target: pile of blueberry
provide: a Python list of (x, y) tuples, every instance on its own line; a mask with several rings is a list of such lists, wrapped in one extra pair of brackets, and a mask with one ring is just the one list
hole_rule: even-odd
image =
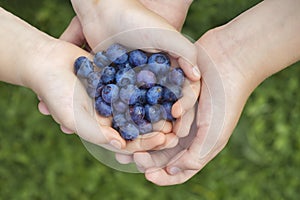
[(90, 97), (95, 99), (95, 108), (98, 114), (105, 117), (113, 116), (112, 123), (113, 128), (116, 129), (125, 140), (132, 140), (136, 138), (140, 135), (152, 132), (152, 124), (161, 120), (174, 121), (171, 111), (172, 106), (178, 99), (182, 97), (182, 87), (185, 80), (184, 72), (179, 68), (170, 67), (170, 59), (166, 54), (160, 53), (149, 54), (140, 50), (134, 50), (130, 51), (120, 44), (112, 44), (106, 51), (98, 52), (94, 55), (93, 62), (84, 56), (77, 58), (74, 64), (75, 73), (86, 86), (86, 90)]

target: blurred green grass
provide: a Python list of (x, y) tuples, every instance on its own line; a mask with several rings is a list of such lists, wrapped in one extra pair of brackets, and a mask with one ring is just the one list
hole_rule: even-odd
[[(210, 200), (225, 199), (298, 199), (300, 184), (299, 168), (300, 164), (300, 125), (300, 103), (299, 84), (300, 65), (299, 63), (271, 77), (257, 88), (248, 101), (239, 124), (225, 149), (199, 173), (188, 182), (179, 186), (159, 187), (146, 181), (142, 174), (129, 174), (116, 171), (101, 164), (88, 153), (77, 137), (62, 134), (58, 127), (50, 117), (42, 116), (37, 110), (37, 99), (33, 92), (28, 89), (0, 83), (0, 192), (0, 199), (106, 199), (110, 200), (125, 199), (178, 199), (195, 200), (206, 199)], [(43, 0), (39, 1), (29, 0), (25, 2), (20, 0), (0, 0), (0, 6), (14, 13), (40, 29), (58, 38), (74, 14), (68, 0)], [(196, 39), (209, 29), (225, 23), (248, 8), (256, 4), (259, 0), (195, 0), (192, 6), (184, 27), (184, 33)]]

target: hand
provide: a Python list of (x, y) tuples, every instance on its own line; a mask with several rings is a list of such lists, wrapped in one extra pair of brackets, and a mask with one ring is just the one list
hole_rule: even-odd
[(198, 52), (198, 62), (202, 76), (199, 104), (196, 109), (197, 113), (197, 117), (194, 122), (188, 137), (179, 139), (179, 143), (174, 148), (151, 153), (141, 152), (134, 154), (134, 161), (141, 170), (145, 171), (146, 178), (156, 184), (161, 185), (169, 185), (182, 183), (189, 179), (198, 172), (224, 148), (239, 118), (241, 112), (251, 89), (240, 72), (235, 70), (235, 66), (228, 57), (222, 57), (221, 51), (219, 55), (217, 50), (221, 48), (214, 39), (215, 31), (212, 31), (205, 35), (197, 42)]
[[(300, 40), (297, 36), (300, 26), (298, 22), (300, 20), (299, 7), (299, 3), (294, 0), (290, 0), (284, 3), (279, 0), (272, 1), (264, 1), (227, 24), (223, 26), (210, 31), (200, 38), (197, 43), (198, 51), (198, 64), (202, 73), (202, 81), (201, 94), (199, 102), (197, 118), (188, 137), (180, 140), (178, 145), (172, 149), (157, 152), (147, 153), (137, 153), (134, 155), (135, 161), (140, 168), (146, 171), (146, 178), (151, 181), (159, 185), (169, 185), (183, 183), (194, 175), (200, 170), (224, 148), (238, 120), (247, 99), (253, 90), (266, 78), (292, 64), (300, 59), (300, 52), (299, 50)], [(273, 12), (277, 12), (277, 16), (274, 20)], [(246, 27), (252, 27), (250, 32)], [(267, 23), (272, 19), (274, 23)], [(267, 35), (272, 35), (272, 37), (264, 37)], [(283, 22), (286, 25), (282, 27)]]
[[(104, 18), (101, 14), (95, 19), (91, 19), (88, 24), (82, 26), (82, 21), (86, 20), (82, 16), (79, 24), (80, 13), (85, 9), (88, 9), (90, 5), (87, 5), (86, 8), (81, 7), (77, 14), (78, 14), (78, 18), (74, 18), (70, 25), (61, 38), (65, 40), (76, 44), (81, 45), (85, 37), (89, 44), (93, 48), (97, 48), (98, 41), (105, 40), (104, 34), (95, 34), (97, 32), (97, 28), (103, 27), (107, 24), (104, 24), (102, 27), (100, 21), (103, 25), (103, 22), (108, 19), (111, 21), (117, 17), (109, 15), (113, 18), (107, 18), (104, 13)], [(135, 23), (138, 24), (144, 24), (141, 22), (149, 21), (153, 21), (153, 24), (157, 24), (162, 27), (164, 26), (173, 31), (164, 31), (164, 33), (168, 34), (167, 38), (174, 38), (174, 40), (178, 38), (183, 42), (181, 43), (187, 47), (184, 48), (193, 48), (188, 41), (184, 38), (169, 25), (165, 21), (161, 19), (157, 16), (155, 16), (156, 20), (153, 20), (153, 13), (151, 13), (147, 10), (141, 5), (131, 1), (130, 13), (130, 17), (139, 16), (142, 12), (145, 19), (141, 19)], [(155, 138), (150, 139), (153, 141), (162, 141), (159, 143), (154, 143), (146, 148), (142, 148), (140, 144), (151, 144), (151, 142), (147, 142), (138, 140), (128, 143), (130, 151), (137, 149), (144, 150), (153, 149), (154, 147), (159, 148), (170, 147), (175, 145), (177, 140), (174, 134), (155, 134)], [(186, 85), (184, 93), (189, 94), (184, 96), (178, 103), (173, 106), (174, 116), (180, 117), (182, 113), (189, 109), (192, 105), (191, 101), (194, 102), (196, 101), (198, 95), (199, 89), (197, 82), (194, 82), (190, 85)], [(121, 37), (112, 39), (122, 44), (127, 43), (129, 46), (133, 44), (136, 45), (143, 45), (146, 41), (141, 41), (138, 43), (136, 43), (136, 36), (128, 41), (128, 38), (131, 38), (133, 33), (129, 33), (126, 38), (125, 36), (126, 41)], [(148, 27), (145, 27), (147, 31), (139, 31), (139, 35), (147, 35), (147, 37), (154, 37), (149, 32)], [(183, 132), (179, 132), (180, 130), (177, 125), (175, 129), (177, 136), (182, 136), (187, 135), (188, 131)], [(183, 64), (185, 66), (190, 67), (180, 58), (178, 58), (179, 63)], [(136, 25), (129, 24), (126, 29), (136, 28)], [(94, 23), (98, 25), (93, 26), (93, 31), (88, 31)], [(115, 34), (122, 30), (117, 29), (112, 32)], [(115, 26), (112, 28), (118, 27), (118, 24), (112, 23)], [(118, 16), (119, 14), (116, 10), (114, 15)], [(74, 1), (75, 3), (75, 11), (78, 2)], [(179, 44), (173, 48), (180, 48)], [(181, 119), (179, 119), (177, 124), (181, 123)], [(103, 11), (103, 5), (99, 6)], [(191, 117), (190, 122), (191, 125), (192, 119)], [(187, 128), (189, 123), (187, 120)], [(164, 138), (160, 137), (162, 136), (167, 136)], [(106, 32), (102, 30), (101, 33)], [(159, 38), (152, 38), (156, 40)], [(83, 32), (79, 31), (83, 29)], [(142, 17), (137, 17), (138, 19)]]
[(125, 144), (119, 134), (111, 134), (114, 130), (109, 127), (101, 126), (95, 121), (94, 114), (86, 93), (78, 82), (73, 69), (73, 63), (76, 58), (81, 55), (88, 55), (88, 53), (77, 47), (71, 44), (57, 40), (46, 34), (41, 32), (15, 16), (1, 8), (0, 9), (1, 25), (2, 29), (0, 31), (2, 45), (0, 48), (0, 80), (30, 88), (39, 95), (49, 110), (49, 112), (58, 123), (67, 128), (80, 134), (80, 137), (98, 144), (117, 144), (119, 140), (119, 148), (125, 147)]

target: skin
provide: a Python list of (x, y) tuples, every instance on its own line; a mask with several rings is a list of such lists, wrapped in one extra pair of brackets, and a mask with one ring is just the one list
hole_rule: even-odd
[[(74, 45), (56, 39), (36, 29), (0, 7), (0, 22), (1, 26), (0, 35), (2, 40), (2, 44), (0, 48), (0, 80), (13, 84), (30, 88), (39, 96), (47, 107), (47, 111), (51, 114), (55, 121), (70, 130), (78, 130), (83, 133), (80, 137), (98, 144), (115, 144), (115, 141), (120, 141), (120, 148), (125, 145), (122, 138), (117, 134), (112, 134), (114, 130), (112, 128), (104, 126), (99, 126), (94, 117), (94, 112), (91, 108), (89, 99), (84, 90), (78, 83), (77, 78), (73, 71), (73, 63), (76, 58), (82, 55), (88, 55), (88, 53)], [(76, 86), (76, 93), (73, 92)]]
[[(154, 2), (147, 1), (143, 1), (144, 4), (138, 1), (119, 0), (113, 3), (119, 6), (115, 6), (109, 1), (104, 0), (99, 2), (83, 2), (80, 0), (73, 0), (72, 3), (77, 14), (61, 37), (64, 40), (80, 46), (86, 41), (90, 47), (96, 51), (107, 43), (111, 44), (111, 37), (113, 35), (118, 35), (112, 39), (114, 43), (130, 44), (132, 48), (138, 48), (144, 46), (156, 47), (154, 49), (165, 49), (171, 46), (168, 50), (179, 55), (183, 55), (184, 59), (177, 56), (176, 59), (187, 75), (192, 81), (190, 85), (185, 85), (184, 90), (187, 95), (174, 105), (172, 111), (173, 115), (178, 118), (176, 125), (178, 127), (184, 119), (188, 128), (191, 124), (194, 117), (194, 112), (188, 112), (193, 106), (197, 99), (200, 88), (199, 83), (199, 72), (193, 73), (193, 67), (196, 63), (195, 50), (195, 46), (180, 34), (168, 21), (172, 21), (174, 25), (179, 27), (184, 20), (189, 4), (184, 1), (183, 3), (185, 10), (181, 16), (180, 14), (178, 20), (168, 12), (160, 13), (164, 16), (168, 16), (167, 20), (158, 15), (153, 11), (143, 6), (146, 4), (154, 9)], [(125, 154), (153, 149), (171, 148), (177, 144), (178, 138), (184, 136), (189, 132), (184, 129), (174, 128), (172, 132), (165, 134), (165, 131), (152, 133), (150, 141), (149, 135), (127, 143), (121, 152)], [(165, 38), (174, 38), (164, 42), (160, 42), (161, 38), (156, 32), (161, 30), (169, 36)], [(46, 105), (41, 100), (40, 107), (42, 113), (48, 114)], [(127, 30), (138, 30), (138, 32), (134, 31), (128, 33), (126, 36), (118, 37), (119, 34)], [(148, 40), (137, 40), (136, 34), (143, 38), (151, 38)], [(97, 116), (99, 122), (108, 121), (103, 118)], [(171, 2), (163, 1), (160, 4), (165, 6)], [(173, 8), (179, 9), (178, 5), (173, 2)], [(65, 128), (61, 128), (67, 133), (73, 132)], [(107, 26), (106, 21), (110, 21), (113, 26)], [(137, 19), (133, 21), (123, 18)], [(172, 43), (175, 39), (179, 43)], [(122, 21), (117, 20), (122, 16)], [(123, 5), (121, 10), (119, 10), (121, 4)], [(108, 27), (105, 30), (100, 27)], [(98, 46), (102, 41), (102, 46)], [(123, 23), (129, 21), (132, 23)], [(154, 27), (154, 32), (151, 31)], [(188, 54), (185, 52), (192, 52)], [(189, 60), (188, 63), (185, 59)], [(109, 126), (110, 124), (104, 124)]]
[(181, 139), (175, 148), (149, 154), (150, 153), (136, 153), (134, 156), (136, 164), (144, 169), (146, 178), (150, 181), (158, 185), (171, 185), (183, 183), (189, 179), (197, 173), (225, 147), (238, 121), (244, 106), (249, 96), (256, 87), (268, 77), (281, 70), (300, 60), (300, 39), (298, 35), (300, 28), (299, 22), (300, 18), (299, 9), (300, 5), (297, 0), (279, 1), (281, 0), (266, 0), (249, 10), (245, 12), (227, 24), (209, 31), (196, 42), (198, 49), (198, 62), (202, 75), (202, 85), (198, 108), (197, 117), (189, 135), (185, 140)]

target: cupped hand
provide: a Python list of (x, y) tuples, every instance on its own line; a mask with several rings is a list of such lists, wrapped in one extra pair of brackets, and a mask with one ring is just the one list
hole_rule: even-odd
[(219, 34), (222, 27), (208, 32), (197, 41), (198, 55), (198, 64), (200, 68), (202, 76), (200, 97), (197, 111), (197, 115), (190, 133), (188, 137), (179, 139), (178, 145), (173, 148), (156, 152), (142, 152), (134, 154), (134, 160), (139, 168), (143, 170), (147, 179), (152, 182), (159, 185), (171, 185), (183, 183), (189, 179), (198, 172), (224, 148), (228, 141), (237, 123), (243, 108), (248, 97), (256, 85), (251, 82), (248, 76), (244, 74), (239, 68), (238, 64), (230, 57), (228, 52), (223, 51), (223, 47), (222, 42), (226, 41), (225, 37)]
[(30, 86), (37, 94), (41, 100), (38, 107), (43, 114), (51, 114), (55, 121), (61, 125), (63, 131), (70, 133), (75, 132), (83, 139), (96, 144), (107, 144), (111, 145), (115, 148), (120, 149), (125, 146), (125, 142), (116, 131), (106, 124), (99, 124), (95, 117), (95, 112), (93, 108), (93, 104), (82, 85), (74, 74), (73, 63), (76, 58), (83, 55), (89, 56), (89, 54), (76, 46), (62, 41), (55, 40), (47, 45), (47, 51), (34, 61), (32, 73), (36, 75), (32, 78)]
[[(135, 1), (131, 1), (130, 6), (125, 7), (129, 10), (123, 14), (128, 20), (124, 19), (121, 24), (115, 23), (108, 24), (103, 22), (109, 21), (111, 22), (118, 18), (120, 10), (111, 8), (113, 12), (111, 11), (106, 13), (96, 14), (95, 8), (89, 7), (89, 4), (81, 6), (78, 12), (76, 8), (77, 3), (73, 3), (78, 16), (73, 19), (69, 26), (61, 37), (62, 39), (75, 44), (81, 46), (85, 40), (92, 49), (100, 49), (114, 42), (122, 43), (132, 48), (140, 48), (141, 46), (147, 48), (164, 50), (167, 48), (172, 55), (179, 55), (182, 51), (185, 55), (181, 56), (175, 56), (175, 58), (183, 69), (189, 78), (196, 80), (199, 78), (196, 70), (196, 75), (193, 74), (192, 66), (195, 66), (194, 62), (195, 58), (194, 54), (195, 48), (192, 44), (163, 19), (144, 7), (143, 5)], [(147, 136), (129, 143), (126, 150), (132, 152), (139, 150), (159, 149), (176, 145), (177, 137), (185, 136), (188, 132), (189, 128), (183, 129), (179, 126), (184, 118), (186, 121), (185, 123), (188, 128), (192, 122), (193, 117), (188, 118), (182, 114), (188, 111), (196, 101), (199, 91), (199, 85), (197, 81), (193, 81), (188, 85), (186, 84), (183, 91), (184, 97), (177, 102), (173, 107), (172, 112), (174, 116), (179, 118), (172, 132), (168, 134), (163, 134), (159, 132), (153, 134), (152, 138)], [(85, 15), (81, 13), (91, 8), (96, 17), (92, 18), (86, 23)], [(158, 41), (162, 32), (169, 39), (163, 43)], [(185, 17), (180, 16), (176, 22), (169, 14), (169, 20), (175, 23), (181, 22)], [(128, 31), (122, 35), (110, 38), (106, 35), (113, 35), (128, 30)], [(137, 19), (133, 24), (128, 18)], [(98, 5), (96, 9), (103, 9), (103, 5)], [(136, 33), (140, 36), (141, 40), (136, 40)], [(62, 127), (63, 132), (69, 132), (68, 129)], [(142, 2), (151, 5), (149, 1)], [(184, 6), (189, 7), (185, 1)], [(143, 38), (149, 38), (148, 42)], [(185, 52), (189, 50), (189, 55)], [(130, 31), (136, 29), (139, 31)], [(151, 25), (147, 25), (149, 21)], [(101, 45), (98, 44), (102, 41)], [(104, 29), (100, 28), (107, 27)]]

